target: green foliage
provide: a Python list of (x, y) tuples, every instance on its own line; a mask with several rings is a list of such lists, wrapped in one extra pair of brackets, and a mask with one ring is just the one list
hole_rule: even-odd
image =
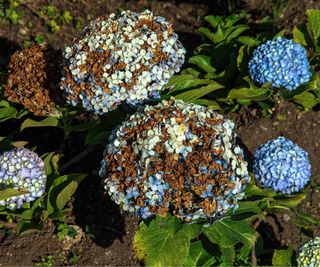
[[(247, 264), (251, 262), (251, 250), (257, 245), (257, 230), (253, 228), (252, 223), (257, 220), (264, 220), (268, 215), (281, 210), (285, 211), (294, 209), (305, 197), (304, 193), (297, 194), (289, 196), (277, 193), (271, 189), (259, 188), (252, 180), (245, 190), (245, 198), (238, 203), (239, 207), (231, 211), (223, 218), (215, 220), (212, 224), (204, 225), (201, 220), (197, 223), (188, 224), (172, 215), (168, 215), (164, 217), (157, 216), (141, 223), (134, 239), (134, 247), (138, 258), (144, 261), (147, 266), (171, 266), (175, 265), (194, 266), (201, 266), (222, 265), (227, 266)], [(270, 251), (270, 264), (282, 266), (291, 264), (292, 248), (286, 250), (280, 250)]]
[(0, 18), (3, 18), (7, 20), (10, 24), (14, 25), (19, 23), (22, 16), (22, 14), (17, 11), (17, 9), (21, 3), (21, 0), (1, 0), (0, 3)]
[(41, 256), (38, 260), (34, 262), (35, 266), (47, 266), (49, 267), (54, 265), (55, 263), (55, 256), (51, 255), (44, 255), (46, 256)]
[[(271, 85), (267, 84), (259, 86), (250, 80), (247, 67), (253, 51), (256, 46), (269, 39), (276, 38), (284, 35), (285, 29), (273, 35), (271, 30), (267, 32), (255, 33), (260, 30), (253, 25), (244, 22), (250, 16), (241, 14), (234, 14), (227, 17), (219, 16), (207, 16), (203, 19), (210, 25), (207, 27), (202, 27), (198, 30), (208, 42), (202, 44), (195, 49), (195, 54), (188, 59), (189, 67), (183, 70), (182, 73), (171, 78), (166, 88), (171, 89), (162, 98), (166, 98), (172, 95), (187, 101), (196, 103), (198, 98), (214, 101), (212, 108), (219, 110), (223, 113), (233, 111), (242, 105), (253, 105), (259, 107), (267, 113), (271, 113), (274, 103), (274, 99), (279, 97), (294, 102), (306, 110), (311, 109), (320, 103), (319, 76), (315, 71), (311, 81), (290, 92), (280, 89), (274, 89)], [(320, 10), (307, 10), (308, 22), (293, 29), (293, 39), (303, 45), (314, 48), (315, 53), (310, 53), (310, 61), (313, 68), (317, 68), (317, 60), (319, 49), (319, 36)], [(210, 106), (209, 103), (203, 102), (205, 106)], [(212, 87), (213, 83), (217, 88)], [(283, 9), (287, 6), (283, 4)], [(255, 32), (254, 36), (251, 32)]]
[(292, 258), (292, 253), (293, 251), (291, 247), (287, 248), (289, 249), (283, 250), (275, 250), (273, 256), (272, 261), (272, 265), (275, 266), (291, 266)]
[(61, 241), (66, 237), (64, 236), (68, 236), (72, 238), (75, 238), (77, 235), (78, 234), (76, 229), (74, 227), (67, 225), (69, 224), (63, 223), (59, 223), (58, 227), (57, 228), (57, 238), (60, 242)]

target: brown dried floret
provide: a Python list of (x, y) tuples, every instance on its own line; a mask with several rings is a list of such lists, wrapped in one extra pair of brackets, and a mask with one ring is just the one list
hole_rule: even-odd
[(61, 55), (60, 51), (54, 50), (51, 46), (45, 45), (34, 45), (21, 51), (15, 52), (11, 57), (8, 67), (8, 75), (4, 87), (4, 93), (10, 102), (21, 104), (29, 111), (38, 116), (57, 115), (57, 111), (55, 107), (55, 102), (61, 99), (59, 87), (59, 83), (61, 76), (60, 64), (61, 62)]

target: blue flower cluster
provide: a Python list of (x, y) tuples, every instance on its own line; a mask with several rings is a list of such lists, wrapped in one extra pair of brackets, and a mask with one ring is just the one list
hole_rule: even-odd
[(248, 66), (251, 79), (260, 84), (270, 83), (277, 88), (283, 87), (290, 91), (295, 89), (302, 84), (307, 82), (310, 80), (311, 76), (310, 66), (307, 57), (306, 50), (299, 44), (291, 40), (279, 37), (275, 40), (270, 40), (256, 48), (250, 61)]
[(111, 134), (99, 175), (105, 178), (105, 187), (112, 199), (124, 209), (145, 219), (154, 214), (164, 215), (168, 212), (172, 212), (176, 216), (187, 221), (194, 221), (200, 218), (211, 219), (224, 215), (228, 210), (237, 208), (237, 201), (243, 197), (243, 191), (250, 178), (244, 158), (242, 149), (237, 145), (235, 140), (234, 123), (211, 110), (204, 107), (172, 99), (153, 106), (146, 106), (128, 119)]
[(24, 203), (33, 201), (44, 193), (45, 189), (46, 179), (47, 178), (45, 173), (43, 160), (39, 158), (36, 153), (25, 148), (15, 148), (0, 155), (0, 189), (12, 188), (21, 191), (22, 195), (15, 196), (4, 200), (0, 200), (0, 205), (5, 206), (10, 209), (19, 209)]
[(308, 157), (308, 153), (295, 144), (291, 141), (281, 136), (276, 139), (269, 141), (258, 148), (255, 153), (253, 167), (255, 176), (258, 181), (260, 181), (263, 186), (270, 188), (276, 191), (279, 191), (285, 194), (291, 194), (299, 191), (309, 182), (311, 174), (311, 166)]
[(297, 259), (297, 261), (298, 267), (320, 267), (320, 237), (316, 237), (305, 244), (299, 249), (299, 253)]
[(65, 49), (64, 56), (64, 72), (60, 87), (64, 92), (68, 103), (74, 106), (81, 103), (84, 108), (97, 114), (104, 114), (116, 108), (123, 102), (133, 105), (139, 104), (150, 98), (160, 98), (160, 92), (171, 77), (179, 70), (184, 61), (185, 50), (178, 39), (178, 35), (173, 31), (172, 26), (162, 17), (154, 16), (151, 11), (147, 10), (141, 13), (124, 11), (119, 15), (112, 14), (106, 17), (101, 17), (91, 22), (84, 30), (81, 38)]

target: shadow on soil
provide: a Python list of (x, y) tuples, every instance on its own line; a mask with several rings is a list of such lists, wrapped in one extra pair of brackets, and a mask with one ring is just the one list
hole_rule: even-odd
[(93, 175), (86, 178), (80, 185), (75, 196), (74, 209), (75, 223), (81, 227), (93, 240), (98, 246), (107, 247), (111, 245), (116, 238), (122, 240), (122, 238), (125, 234), (125, 230), (124, 219), (120, 213), (119, 207), (106, 195), (103, 184), (103, 180), (98, 176)]

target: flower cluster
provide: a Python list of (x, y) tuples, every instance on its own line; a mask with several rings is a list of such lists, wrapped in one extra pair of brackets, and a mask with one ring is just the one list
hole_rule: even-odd
[(311, 240), (305, 244), (299, 249), (299, 253), (297, 259), (298, 267), (320, 267), (320, 237), (316, 237), (315, 239)]
[(173, 32), (172, 25), (165, 21), (164, 17), (154, 16), (152, 12), (147, 10), (141, 13), (137, 13), (129, 11), (124, 11), (119, 15), (112, 14), (107, 17), (101, 17), (91, 22), (83, 31), (82, 38), (77, 40), (70, 46), (65, 49), (64, 56), (64, 75), (61, 82), (61, 88), (65, 93), (68, 104), (75, 105), (81, 103), (84, 108), (97, 114), (102, 114), (114, 109), (123, 102), (133, 105), (140, 103), (149, 98), (158, 98), (160, 92), (173, 74), (179, 71), (184, 61), (185, 50), (178, 40), (178, 35)]
[(4, 200), (0, 200), (0, 205), (3, 205), (10, 209), (19, 209), (26, 202), (30, 202), (41, 196), (45, 192), (46, 177), (43, 160), (39, 158), (37, 154), (25, 148), (15, 148), (0, 155), (0, 189), (12, 188), (21, 191), (20, 195), (8, 198)]
[(291, 194), (301, 190), (309, 181), (311, 174), (311, 166), (308, 157), (308, 153), (291, 141), (283, 137), (279, 137), (276, 139), (269, 141), (258, 148), (255, 153), (253, 166), (255, 177), (260, 181), (263, 186), (270, 188), (276, 191), (280, 191), (285, 194)]
[(12, 55), (8, 68), (8, 75), (6, 83), (4, 85), (4, 92), (9, 101), (21, 104), (29, 111), (38, 116), (57, 115), (58, 113), (55, 107), (55, 103), (59, 96), (60, 90), (57, 90), (60, 79), (60, 71), (59, 67), (61, 58), (60, 54), (51, 47), (46, 45), (35, 45), (20, 51), (18, 51)]
[(244, 188), (250, 179), (247, 168), (247, 163), (244, 159), (242, 150), (236, 143), (236, 135), (234, 131), (234, 123), (213, 111), (201, 106), (186, 103), (172, 98), (168, 101), (164, 100), (156, 106), (147, 106), (133, 115), (118, 128), (113, 133), (110, 137), (110, 142), (106, 149), (100, 172), (101, 176), (106, 178), (105, 187), (112, 199), (124, 209), (143, 218), (147, 218), (153, 214), (165, 215), (169, 211), (178, 217), (188, 221), (193, 221), (200, 218), (213, 219), (224, 214), (229, 210), (237, 207), (237, 200), (242, 198)]
[(256, 48), (250, 61), (248, 66), (250, 75), (253, 80), (260, 84), (269, 83), (278, 88), (283, 87), (290, 91), (295, 89), (302, 84), (308, 82), (311, 77), (310, 66), (307, 58), (306, 51), (301, 45), (291, 40), (280, 37), (275, 40), (270, 40)]

